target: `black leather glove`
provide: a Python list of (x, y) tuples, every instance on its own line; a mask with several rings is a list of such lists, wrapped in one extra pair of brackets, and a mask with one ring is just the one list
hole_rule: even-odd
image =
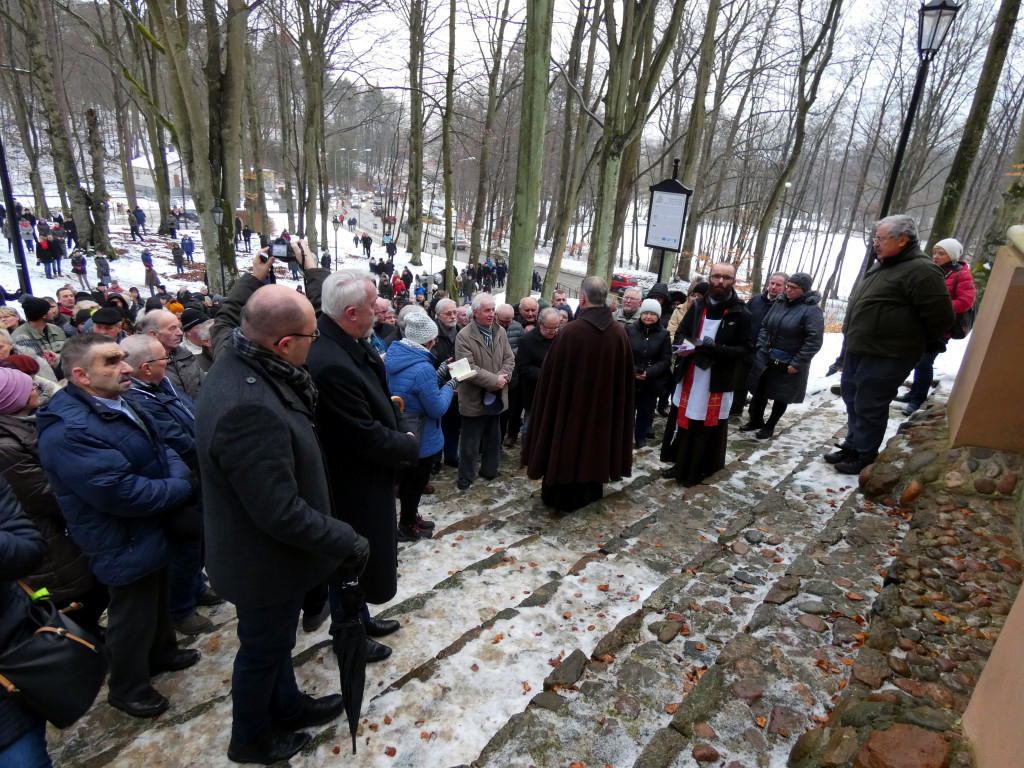
[(705, 336), (699, 341), (698, 345), (699, 349), (710, 352), (714, 351), (716, 347), (715, 340), (709, 336)]
[(192, 472), (183, 478), (190, 485), (190, 493), (189, 500), (195, 500), (201, 498), (201, 492), (200, 481), (197, 473)]
[(339, 571), (343, 577), (344, 581), (351, 582), (358, 580), (366, 566), (370, 552), (370, 545), (368, 539), (362, 536), (357, 534), (355, 538), (355, 542), (351, 554), (343, 561), (339, 567)]

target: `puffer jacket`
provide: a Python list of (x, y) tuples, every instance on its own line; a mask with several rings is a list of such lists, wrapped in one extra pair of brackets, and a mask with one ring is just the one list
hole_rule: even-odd
[(445, 442), (441, 427), (441, 419), (447, 411), (454, 393), (450, 386), (438, 387), (436, 371), (437, 360), (431, 352), (405, 339), (391, 344), (384, 362), (390, 394), (403, 398), (405, 413), (423, 413), (425, 418), (419, 454), (421, 459), (440, 452)]
[(660, 393), (667, 388), (669, 368), (671, 361), (671, 341), (668, 331), (660, 326), (660, 322), (648, 327), (642, 321), (628, 324), (624, 327), (632, 349), (635, 373), (646, 372), (646, 378), (635, 382), (635, 392), (651, 391)]
[(133, 378), (131, 387), (124, 397), (148, 414), (156, 425), (161, 440), (168, 446), (193, 470), (198, 470), (198, 464), (195, 440), (195, 403), (191, 398), (176, 389), (166, 377), (157, 384), (149, 384)]
[(915, 242), (900, 253), (875, 263), (859, 281), (850, 299), (843, 327), (847, 351), (860, 355), (899, 359), (915, 364), (930, 345), (945, 337), (953, 323), (955, 316), (942, 271), (930, 258), (926, 257)]
[[(747, 386), (749, 391), (756, 392), (758, 383), (765, 371), (770, 369), (772, 374), (767, 383), (766, 398), (777, 402), (798, 403), (804, 400), (811, 361), (823, 344), (824, 320), (819, 304), (821, 297), (817, 291), (808, 291), (790, 300), (784, 295), (773, 302), (764, 319), (758, 338), (755, 358), (752, 363)], [(784, 365), (771, 362), (772, 350), (778, 350), (776, 358), (793, 355)], [(798, 369), (796, 374), (788, 374), (789, 364)]]
[(157, 427), (144, 412), (137, 412), (147, 429), (140, 428), (128, 415), (103, 405), (71, 383), (37, 412), (40, 458), (75, 543), (90, 558), (95, 577), (108, 586), (126, 586), (166, 565), (168, 557), (168, 545), (164, 530), (165, 515), (183, 506), (193, 495), (191, 484), (184, 479), (190, 471), (174, 451), (159, 442)]
[(39, 461), (38, 440), (34, 417), (23, 417), (0, 415), (0, 466), (4, 480), (8, 482), (26, 514), (40, 532), (45, 543), (45, 554), (38, 568), (30, 574), (22, 574), (28, 584), (35, 589), (46, 587), (56, 603), (62, 604), (89, 590), (94, 584), (88, 561), (69, 535), (63, 515)]
[[(44, 553), (44, 544), (40, 534), (23, 512), (14, 493), (6, 481), (0, 478), (0, 650), (5, 650), (29, 636), (31, 629), (25, 621), (29, 597), (15, 581), (34, 570)], [(0, 696), (0, 754), (7, 748), (40, 722), (39, 718), (5, 696)]]

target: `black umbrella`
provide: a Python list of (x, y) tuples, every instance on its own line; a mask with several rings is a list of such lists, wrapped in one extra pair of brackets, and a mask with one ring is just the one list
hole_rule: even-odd
[(333, 621), (331, 626), (332, 644), (338, 662), (341, 689), (352, 738), (353, 754), (356, 754), (356, 734), (360, 715), (365, 683), (366, 643), (366, 632), (361, 616), (364, 599), (363, 591), (357, 581), (350, 581), (342, 584), (339, 590), (340, 606), (345, 618)]

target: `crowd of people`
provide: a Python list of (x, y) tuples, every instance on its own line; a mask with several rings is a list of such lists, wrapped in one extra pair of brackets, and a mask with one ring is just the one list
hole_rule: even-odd
[[(170, 706), (153, 679), (195, 665), (201, 652), (178, 647), (177, 637), (213, 629), (199, 608), (228, 600), (236, 606), (238, 645), (232, 678), (232, 729), (227, 755), (236, 762), (272, 763), (295, 755), (310, 738), (305, 730), (338, 717), (345, 705), (339, 694), (314, 698), (298, 690), (291, 659), (298, 628), (315, 633), (326, 621), (337, 653), (343, 626), (362, 625), (367, 663), (387, 659), (392, 649), (380, 640), (401, 630), (399, 621), (372, 616), (369, 608), (397, 595), (398, 545), (433, 536), (435, 525), (419, 508), (436, 475), (450, 466), (459, 492), (499, 477), (502, 451), (521, 447), (518, 463), (541, 484), (541, 500), (559, 516), (601, 499), (604, 484), (631, 475), (635, 452), (655, 437), (655, 413), (666, 418), (660, 453), (664, 477), (690, 487), (724, 467), (730, 415), (749, 414), (740, 430), (770, 440), (788, 406), (805, 398), (811, 361), (822, 346), (824, 326), (820, 297), (806, 273), (770, 275), (764, 292), (745, 302), (735, 290), (736, 266), (718, 262), (683, 295), (657, 284), (646, 295), (628, 288), (618, 308), (601, 277), (584, 278), (575, 311), (562, 290), (549, 303), (529, 295), (513, 306), (476, 287), (484, 268), (462, 276), (458, 297), (386, 259), (368, 259), (369, 269), (326, 269), (301, 240), (292, 240), (289, 263), (303, 274), (304, 293), (271, 282), (275, 260), (262, 251), (226, 297), (160, 291), (145, 301), (113, 282), (89, 293), (63, 287), (54, 299), (20, 296), (22, 311), (0, 306), (0, 562), (0, 649), (25, 634), (14, 618), (25, 601), (13, 580), (48, 589), (59, 607), (76, 604), (75, 619), (103, 642), (110, 667), (108, 703), (132, 717), (153, 718)], [(841, 386), (848, 413), (848, 436), (839, 450), (823, 457), (843, 473), (856, 473), (876, 456), (899, 385), (916, 368), (924, 379), (974, 288), (957, 240), (942, 241), (929, 261), (921, 251), (913, 218), (897, 215), (878, 222), (874, 240), (876, 261), (856, 287), (847, 310)], [(46, 765), (43, 723), (12, 701), (0, 698), (0, 754), (17, 747)], [(919, 407), (927, 393), (927, 381), (912, 388), (908, 405)]]

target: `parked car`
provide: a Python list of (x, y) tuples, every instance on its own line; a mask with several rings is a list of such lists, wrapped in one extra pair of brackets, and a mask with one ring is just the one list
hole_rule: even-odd
[(617, 273), (612, 275), (611, 292), (621, 296), (627, 287), (636, 287), (638, 284), (637, 278), (632, 275), (626, 275)]
[(455, 250), (467, 250), (469, 246), (469, 242), (465, 237), (461, 236), (457, 236), (455, 239)]

